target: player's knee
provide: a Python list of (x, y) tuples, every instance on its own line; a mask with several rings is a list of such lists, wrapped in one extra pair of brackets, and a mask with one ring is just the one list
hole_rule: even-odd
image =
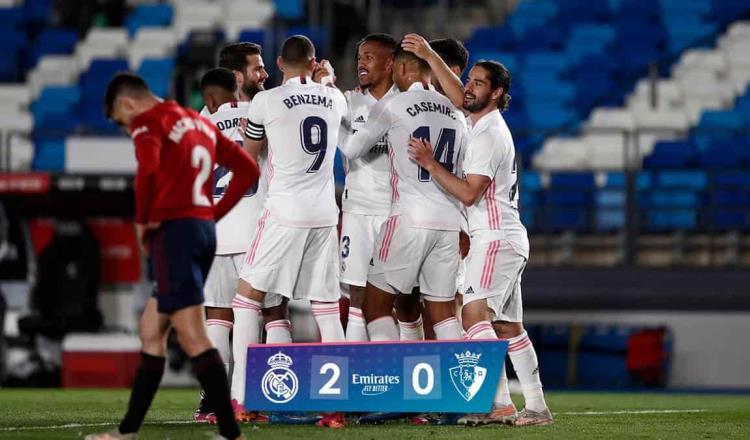
[(492, 323), (498, 335), (502, 339), (509, 339), (520, 335), (524, 332), (524, 328), (521, 322), (496, 321)]
[(211, 343), (204, 331), (184, 331), (177, 333), (179, 343), (185, 352), (190, 357), (194, 357), (204, 352), (212, 347)]
[(142, 351), (149, 354), (157, 356), (163, 356), (166, 351), (166, 332), (161, 332), (155, 328), (150, 328), (147, 326), (141, 326), (141, 330), (139, 336), (142, 347)]

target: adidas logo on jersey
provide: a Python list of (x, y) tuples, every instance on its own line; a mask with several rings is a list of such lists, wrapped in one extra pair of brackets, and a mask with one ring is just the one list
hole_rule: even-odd
[(361, 115), (357, 117), (354, 122), (359, 123), (365, 123), (366, 121), (363, 115)]
[(470, 285), (467, 290), (466, 289), (465, 294), (473, 294), (474, 292), (473, 288)]

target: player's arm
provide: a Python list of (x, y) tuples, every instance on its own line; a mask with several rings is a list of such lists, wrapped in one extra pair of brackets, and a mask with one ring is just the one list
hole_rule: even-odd
[(135, 153), (137, 161), (137, 167), (135, 179), (135, 203), (136, 201), (135, 225), (137, 238), (143, 252), (148, 254), (148, 243), (150, 236), (150, 232), (158, 228), (158, 223), (150, 222), (150, 216), (156, 192), (156, 178), (160, 163), (161, 140), (155, 127), (149, 126), (144, 126), (133, 131), (136, 135), (133, 139), (135, 146)]
[(462, 108), (463, 104), (464, 89), (460, 78), (456, 75), (430, 46), (428, 42), (422, 36), (412, 33), (405, 36), (402, 42), (403, 49), (413, 53), (420, 58), (428, 62), (433, 74), (446, 95), (457, 108)]
[(244, 127), (242, 131), (243, 143), (243, 148), (257, 163), (259, 160), (260, 153), (267, 145), (267, 138), (262, 115), (266, 112), (265, 99), (265, 93), (261, 91), (250, 104), (248, 111), (248, 117), (243, 121)]
[(391, 119), (389, 107), (389, 98), (384, 98), (377, 102), (371, 110), (366, 124), (359, 130), (355, 132), (349, 131), (340, 143), (340, 148), (343, 154), (349, 159), (355, 159), (367, 153), (388, 131), (391, 125)]
[(214, 218), (217, 222), (232, 209), (248, 189), (258, 181), (260, 175), (260, 171), (257, 162), (242, 148), (235, 142), (224, 136), (218, 129), (214, 127), (216, 135), (216, 159), (218, 164), (225, 166), (234, 174), (229, 183), (223, 196), (216, 205), (214, 209)]
[(491, 178), (485, 175), (479, 174), (467, 174), (466, 179), (462, 179), (456, 176), (440, 165), (434, 157), (433, 149), (429, 142), (416, 138), (412, 138), (409, 143), (409, 152), (412, 159), (429, 172), (431, 177), (446, 191), (467, 206), (472, 206), (480, 199), (491, 182)]

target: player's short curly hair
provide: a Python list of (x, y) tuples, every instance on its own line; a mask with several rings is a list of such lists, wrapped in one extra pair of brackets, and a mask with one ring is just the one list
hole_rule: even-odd
[(217, 67), (211, 69), (205, 73), (201, 80), (200, 88), (203, 92), (208, 86), (216, 86), (228, 92), (233, 93), (237, 91), (237, 85), (235, 75), (231, 70), (221, 67)]
[(243, 72), (248, 65), (247, 56), (258, 55), (262, 55), (262, 49), (260, 45), (252, 42), (238, 42), (223, 47), (220, 52), (218, 66), (237, 71)]
[(357, 42), (355, 49), (358, 52), (360, 46), (367, 42), (376, 42), (380, 44), (385, 48), (392, 54), (396, 52), (399, 47), (399, 42), (392, 36), (388, 34), (382, 33), (372, 33), (367, 35)]
[(461, 41), (453, 38), (444, 38), (442, 39), (435, 39), (428, 42), (430, 46), (449, 67), (457, 65), (462, 73), (466, 68), (468, 64), (469, 55), (468, 51)]
[(490, 85), (493, 91), (502, 86), (503, 92), (498, 102), (498, 108), (501, 112), (507, 110), (510, 104), (511, 96), (509, 92), (511, 84), (511, 77), (510, 72), (506, 69), (504, 65), (496, 61), (490, 60), (480, 60), (473, 66), (477, 67), (481, 67), (487, 71), (489, 75)]

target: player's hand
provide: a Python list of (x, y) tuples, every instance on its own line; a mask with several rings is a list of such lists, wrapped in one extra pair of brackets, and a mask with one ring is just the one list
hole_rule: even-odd
[(154, 232), (157, 230), (161, 223), (155, 222), (151, 222), (146, 224), (135, 223), (136, 237), (141, 250), (144, 255), (149, 255), (149, 244)]
[(416, 138), (412, 138), (409, 143), (409, 154), (412, 160), (413, 160), (419, 165), (429, 171), (436, 162), (433, 153), (433, 149), (429, 141)]
[(404, 50), (413, 53), (418, 57), (424, 60), (427, 60), (436, 54), (434, 50), (430, 46), (427, 40), (420, 35), (414, 33), (406, 35), (403, 39), (401, 45)]
[(313, 81), (317, 82), (324, 85), (333, 84), (335, 81), (335, 73), (334, 69), (328, 60), (322, 59), (316, 66), (313, 71)]

